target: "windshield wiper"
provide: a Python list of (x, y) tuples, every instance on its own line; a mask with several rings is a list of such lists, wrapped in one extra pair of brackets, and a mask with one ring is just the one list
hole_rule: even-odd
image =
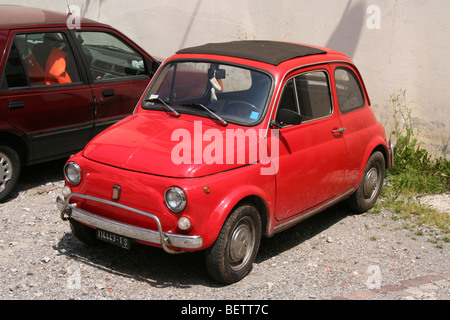
[(219, 115), (212, 111), (208, 108), (202, 104), (198, 103), (199, 104), (182, 104), (182, 106), (193, 106), (197, 107), (198, 106), (204, 109), (205, 110), (215, 118), (221, 122), (223, 126), (227, 126), (228, 124), (228, 122), (221, 117)]
[(151, 95), (150, 98), (146, 99), (145, 100), (145, 101), (152, 102), (158, 101), (159, 102), (163, 105), (171, 112), (177, 117), (181, 116), (180, 115), (180, 113), (178, 112), (172, 107), (163, 100), (156, 95)]

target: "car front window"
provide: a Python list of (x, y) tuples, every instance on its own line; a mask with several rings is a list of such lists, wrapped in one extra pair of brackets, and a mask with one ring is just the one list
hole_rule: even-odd
[(252, 125), (258, 123), (263, 116), (272, 84), (271, 78), (266, 74), (262, 72), (238, 66), (209, 62), (187, 61), (177, 61), (168, 64), (158, 73), (144, 100), (143, 107), (147, 109), (160, 109), (163, 101), (180, 113), (192, 113), (204, 116), (211, 117), (211, 112), (206, 112), (205, 107), (221, 118), (227, 121), (245, 125)]
[(146, 75), (144, 59), (136, 50), (132, 48), (123, 40), (112, 34), (106, 32), (86, 31), (78, 31), (76, 34), (77, 39), (81, 46), (85, 57), (89, 65), (90, 72), (92, 77), (95, 82), (100, 81), (126, 80), (127, 78)]

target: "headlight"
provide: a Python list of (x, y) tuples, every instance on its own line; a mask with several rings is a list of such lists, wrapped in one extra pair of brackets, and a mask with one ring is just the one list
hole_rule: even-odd
[(172, 187), (168, 189), (167, 189), (164, 196), (167, 207), (171, 210), (175, 212), (180, 212), (185, 208), (187, 203), (186, 196), (184, 192), (181, 188), (177, 187)]
[(64, 167), (64, 174), (66, 178), (70, 183), (74, 185), (78, 185), (81, 181), (81, 169), (79, 165), (77, 163), (73, 162), (68, 162)]

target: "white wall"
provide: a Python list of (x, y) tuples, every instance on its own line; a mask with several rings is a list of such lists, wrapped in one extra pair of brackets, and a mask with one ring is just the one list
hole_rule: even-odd
[[(67, 0), (69, 4), (78, 6), (83, 16), (112, 25), (140, 44), (144, 49), (157, 56), (166, 57), (183, 47), (206, 43), (242, 39), (259, 39), (282, 40), (315, 44), (339, 50), (349, 55), (354, 61), (363, 75), (376, 116), (386, 125), (387, 135), (392, 129), (392, 107), (390, 96), (396, 94), (401, 90), (406, 90), (407, 103), (413, 110), (414, 125), (421, 130), (420, 139), (426, 143), (424, 147), (436, 154), (441, 155), (441, 150), (450, 143), (450, 91), (447, 75), (450, 70), (449, 59), (446, 55), (450, 52), (450, 1), (444, 0), (229, 0)], [(0, 0), (0, 3), (9, 3), (65, 11), (67, 5), (65, 0)]]

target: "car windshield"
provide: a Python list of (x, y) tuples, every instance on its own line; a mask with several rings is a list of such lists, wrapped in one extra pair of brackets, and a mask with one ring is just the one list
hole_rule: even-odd
[(178, 116), (187, 113), (195, 114), (211, 118), (225, 125), (230, 122), (246, 125), (252, 125), (259, 122), (265, 110), (271, 87), (271, 79), (266, 73), (233, 65), (229, 65), (212, 62), (184, 61), (175, 61), (168, 64), (158, 73), (144, 99), (143, 108), (148, 109), (161, 109)]

